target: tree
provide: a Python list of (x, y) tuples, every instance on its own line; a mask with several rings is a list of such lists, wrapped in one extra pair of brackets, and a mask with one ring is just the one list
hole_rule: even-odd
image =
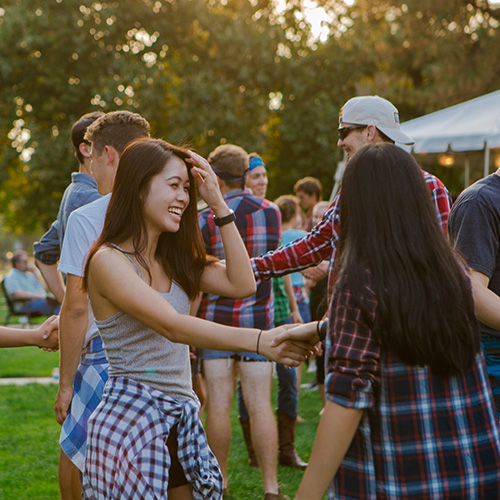
[(371, 62), (371, 67), (360, 84), (360, 91), (368, 93), (380, 92), (399, 105), (400, 111), (405, 120), (425, 114), (497, 89), (500, 83), (500, 69), (497, 62), (500, 55), (499, 43), (500, 9), (492, 7), (487, 1), (444, 0), (437, 2), (433, 0), (358, 0), (347, 11), (343, 20), (346, 31), (341, 38), (343, 44), (352, 39), (363, 59)]
[(278, 11), (274, 0), (113, 0), (109, 1), (73, 0), (5, 0), (0, 10), (0, 208), (6, 227), (22, 232), (42, 232), (55, 217), (61, 195), (76, 165), (69, 140), (70, 127), (81, 115), (95, 109), (138, 111), (150, 121), (153, 135), (175, 143), (184, 142), (206, 155), (221, 142), (233, 142), (263, 155), (271, 179), (269, 192), (270, 198), (290, 191), (297, 179), (309, 174), (321, 179), (326, 194), (332, 185), (335, 166), (343, 155), (336, 146), (337, 117), (342, 104), (353, 95), (380, 94), (398, 106), (403, 121), (498, 88), (500, 83), (498, 30), (500, 10), (484, 0), (467, 1), (457, 0), (356, 0), (351, 6), (340, 0), (318, 0), (331, 15), (330, 36), (324, 43), (313, 39), (304, 11), (305, 0), (287, 0)]
[(266, 1), (254, 5), (245, 0), (236, 0), (229, 6), (197, 0), (97, 2), (10, 0), (0, 12), (0, 87), (4, 98), (0, 106), (0, 126), (10, 140), (1, 144), (0, 162), (2, 173), (0, 202), (6, 225), (25, 231), (35, 231), (48, 226), (55, 216), (62, 191), (69, 181), (69, 174), (75, 167), (69, 140), (70, 127), (79, 116), (94, 109), (127, 109), (140, 112), (151, 122), (153, 134), (173, 142), (186, 141), (206, 154), (222, 141), (234, 141), (249, 149), (264, 149), (266, 126), (270, 114), (268, 94), (281, 85), (280, 60), (277, 56), (278, 46), (287, 40), (280, 27), (272, 23)]

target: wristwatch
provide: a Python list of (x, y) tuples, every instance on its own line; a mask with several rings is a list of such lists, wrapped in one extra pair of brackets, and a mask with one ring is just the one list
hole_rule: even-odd
[(234, 211), (230, 208), (230, 213), (227, 215), (223, 217), (219, 218), (214, 215), (213, 219), (216, 226), (220, 227), (230, 223), (236, 220), (236, 217)]

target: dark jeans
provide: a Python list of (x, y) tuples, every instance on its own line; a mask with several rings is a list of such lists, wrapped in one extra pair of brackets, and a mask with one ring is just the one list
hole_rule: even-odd
[(55, 314), (59, 314), (60, 310), (60, 305), (56, 302), (52, 300), (48, 299), (36, 299), (23, 304), (22, 312), (31, 313), (37, 313), (46, 316), (50, 316)]

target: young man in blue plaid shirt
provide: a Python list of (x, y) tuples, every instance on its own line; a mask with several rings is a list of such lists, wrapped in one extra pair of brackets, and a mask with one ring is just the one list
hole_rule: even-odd
[[(238, 370), (245, 400), (250, 416), (252, 431), (252, 439), (263, 477), (266, 500), (286, 498), (279, 492), (277, 477), (277, 428), (271, 405), (271, 390), (272, 364), (264, 357), (254, 353), (234, 353), (223, 351), (202, 350), (203, 368), (207, 384), (206, 430), (210, 446), (218, 460), (224, 476), (225, 497), (229, 495), (227, 491), (227, 475), (229, 448), (231, 438), (230, 411), (234, 388), (234, 371)], [(280, 230), (280, 216), (278, 208), (271, 202), (254, 196), (243, 188), (248, 167), (248, 154), (240, 147), (233, 145), (221, 145), (210, 154), (208, 159), (219, 179), (221, 190), (230, 209), (234, 211), (237, 226), (250, 256), (256, 256), (276, 248), (279, 244)], [(233, 299), (209, 294), (203, 298), (200, 310), (200, 317), (225, 325), (266, 329), (272, 327), (274, 321), (272, 283), (268, 281), (259, 283), (255, 294), (245, 299)], [(200, 212), (199, 221), (207, 253), (224, 260), (222, 242), (211, 209)]]

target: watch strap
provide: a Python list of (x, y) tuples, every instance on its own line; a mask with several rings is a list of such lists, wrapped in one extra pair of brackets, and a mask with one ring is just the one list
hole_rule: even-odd
[(220, 227), (228, 224), (236, 220), (235, 212), (231, 209), (229, 214), (223, 217), (219, 218), (214, 215), (213, 219), (216, 226)]

